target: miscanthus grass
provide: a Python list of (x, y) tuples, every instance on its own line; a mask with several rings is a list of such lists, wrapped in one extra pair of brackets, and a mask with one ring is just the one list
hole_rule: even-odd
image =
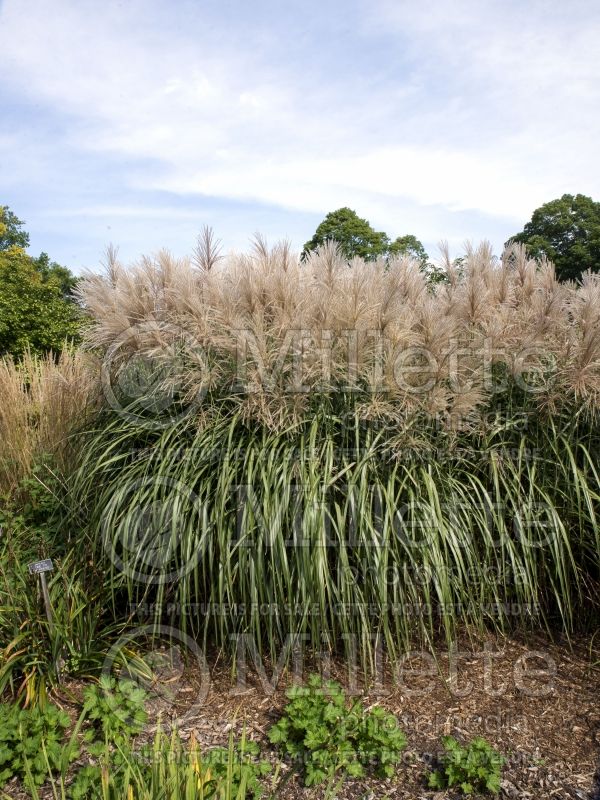
[(79, 287), (80, 300), (93, 319), (85, 334), (87, 345), (105, 356), (103, 377), (118, 401), (117, 387), (140, 379), (141, 364), (148, 363), (162, 376), (162, 387), (195, 407), (203, 397), (235, 399), (246, 419), (276, 430), (312, 415), (315, 397), (350, 390), (362, 415), (385, 415), (401, 429), (415, 412), (456, 421), (485, 406), (501, 389), (500, 372), (523, 385), (538, 407), (553, 410), (569, 407), (596, 413), (600, 388), (600, 275), (587, 273), (579, 286), (558, 283), (551, 264), (530, 259), (523, 248), (515, 246), (496, 259), (487, 245), (468, 249), (459, 272), (447, 258), (448, 282), (431, 289), (417, 263), (406, 257), (370, 262), (345, 260), (331, 243), (300, 262), (284, 244), (269, 250), (261, 239), (250, 254), (218, 259), (208, 237), (194, 259), (176, 259), (164, 252), (125, 269), (111, 252), (106, 274), (90, 275)]
[(394, 660), (414, 644), (430, 644), (440, 636), (452, 641), (459, 628), (534, 629), (544, 626), (570, 631), (597, 615), (600, 541), (598, 473), (593, 454), (599, 434), (578, 422), (542, 420), (524, 435), (502, 424), (482, 438), (464, 435), (441, 441), (437, 431), (420, 430), (420, 447), (401, 456), (390, 445), (389, 431), (320, 410), (305, 424), (275, 433), (246, 424), (239, 411), (206, 428), (197, 428), (188, 420), (169, 430), (145, 434), (116, 416), (88, 436), (72, 491), (79, 511), (89, 515), (94, 548), (109, 569), (116, 614), (129, 603), (140, 604), (142, 619), (172, 626), (233, 654), (240, 645), (277, 660), (285, 647), (300, 643), (312, 650), (356, 652), (365, 667), (372, 666), (380, 647)]
[(86, 344), (102, 357), (106, 407), (80, 443), (77, 467), (71, 481), (71, 506), (108, 570), (115, 614), (140, 603), (156, 625), (169, 625), (234, 654), (242, 644), (275, 661), (292, 644), (358, 657), (364, 668), (373, 668), (382, 647), (393, 661), (411, 646), (455, 637), (459, 629), (558, 628), (567, 632), (597, 617), (600, 554), (597, 401), (600, 384), (600, 279), (588, 274), (579, 286), (558, 284), (551, 265), (530, 260), (522, 249), (512, 249), (498, 262), (486, 246), (468, 250), (459, 274), (448, 261), (448, 284), (431, 290), (411, 259), (346, 263), (331, 245), (300, 263), (284, 245), (270, 251), (260, 240), (252, 254), (219, 260), (208, 235), (193, 260), (175, 260), (165, 253), (127, 270), (111, 255), (106, 275), (88, 277), (79, 294), (92, 319)]

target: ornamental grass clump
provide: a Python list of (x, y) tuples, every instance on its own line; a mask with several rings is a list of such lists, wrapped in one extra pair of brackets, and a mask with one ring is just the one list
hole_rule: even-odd
[(170, 389), (180, 402), (202, 407), (197, 423), (206, 425), (223, 401), (239, 409), (244, 417), (274, 430), (311, 416), (315, 403), (329, 397), (336, 405), (340, 395), (350, 394), (357, 411), (366, 416), (385, 416), (401, 433), (409, 416), (421, 413), (450, 421), (464, 419), (488, 404), (497, 393), (526, 395), (518, 401), (550, 412), (565, 407), (596, 414), (600, 387), (600, 275), (587, 273), (579, 286), (558, 283), (551, 263), (528, 258), (523, 247), (514, 245), (496, 260), (487, 244), (468, 249), (459, 274), (447, 260), (448, 283), (429, 288), (417, 262), (406, 256), (367, 262), (357, 258), (347, 262), (331, 242), (300, 261), (284, 243), (270, 250), (260, 238), (250, 254), (217, 258), (209, 236), (194, 259), (176, 259), (164, 251), (125, 269), (111, 252), (107, 273), (89, 276), (80, 285), (79, 296), (94, 321), (85, 334), (88, 346), (105, 355), (105, 379), (115, 395), (115, 384), (143, 360), (162, 370), (163, 391)]
[(170, 607), (180, 629), (235, 654), (243, 642), (277, 661), (283, 648), (304, 640), (312, 649), (342, 650), (374, 670), (380, 647), (395, 661), (414, 642), (430, 645), (438, 635), (450, 641), (461, 627), (574, 629), (598, 620), (600, 550), (598, 452), (598, 390), (600, 386), (600, 276), (588, 274), (579, 286), (557, 283), (551, 264), (529, 259), (522, 248), (512, 248), (497, 261), (487, 245), (467, 250), (460, 272), (447, 263), (448, 283), (431, 288), (411, 258), (346, 262), (330, 243), (302, 262), (283, 244), (269, 250), (260, 240), (251, 254), (219, 259), (208, 235), (194, 259), (175, 259), (165, 252), (125, 269), (112, 254), (106, 275), (89, 276), (80, 286), (80, 299), (92, 317), (85, 345), (101, 357), (105, 407), (79, 442), (77, 464), (69, 487), (73, 519), (84, 526), (107, 572), (116, 611), (129, 602), (150, 604), (160, 625)]
[(14, 492), (22, 481), (29, 476), (35, 464), (44, 458), (51, 457), (55, 467), (66, 469), (71, 458), (70, 437), (96, 408), (100, 386), (98, 365), (88, 354), (66, 348), (58, 355), (35, 356), (27, 351), (18, 362), (8, 356), (0, 357), (0, 493)]

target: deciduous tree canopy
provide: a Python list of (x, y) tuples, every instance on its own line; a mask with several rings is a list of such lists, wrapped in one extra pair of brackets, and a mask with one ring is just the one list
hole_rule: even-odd
[(22, 229), (23, 223), (4, 205), (0, 210), (0, 355), (7, 354), (19, 357), (28, 349), (34, 352), (60, 351), (66, 340), (77, 338), (81, 317), (80, 310), (71, 298), (71, 292), (77, 280), (68, 269), (51, 261), (45, 252), (35, 259), (26, 253), (25, 248), (29, 242), (29, 235)]
[(29, 245), (29, 235), (26, 231), (22, 230), (23, 222), (6, 206), (0, 206), (0, 252), (14, 246), (26, 249)]
[(338, 244), (343, 255), (349, 260), (357, 256), (369, 261), (382, 257), (386, 258), (403, 255), (410, 255), (419, 262), (429, 284), (436, 284), (447, 280), (447, 275), (444, 269), (431, 263), (423, 245), (417, 237), (411, 234), (399, 236), (392, 242), (386, 233), (375, 231), (367, 220), (359, 217), (352, 209), (345, 207), (329, 213), (320, 224), (311, 240), (304, 245), (303, 258), (309, 252), (315, 250), (327, 241), (334, 241)]
[(422, 243), (413, 235), (408, 235), (397, 237), (389, 246), (389, 253), (395, 255), (411, 255), (421, 263), (422, 267), (426, 267), (429, 261), (429, 257)]
[(317, 228), (315, 233), (311, 240), (304, 245), (304, 253), (315, 249), (327, 241), (335, 241), (340, 247), (346, 258), (350, 259), (356, 256), (369, 260), (373, 260), (387, 253), (389, 248), (389, 238), (385, 233), (375, 231), (367, 220), (359, 217), (352, 209), (345, 207), (329, 213)]
[(512, 241), (525, 243), (533, 256), (545, 256), (555, 264), (557, 275), (560, 280), (577, 280), (588, 270), (595, 272), (600, 271), (600, 203), (582, 194), (573, 195), (565, 194), (560, 198), (549, 202), (534, 211), (531, 220), (525, 226), (522, 232), (513, 237)]

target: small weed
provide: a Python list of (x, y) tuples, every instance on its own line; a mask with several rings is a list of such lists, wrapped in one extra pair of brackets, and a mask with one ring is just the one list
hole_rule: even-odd
[(88, 720), (101, 735), (102, 740), (106, 737), (112, 741), (119, 738), (134, 736), (141, 732), (147, 719), (147, 714), (144, 708), (144, 704), (147, 696), (145, 691), (133, 681), (117, 681), (114, 677), (107, 675), (102, 675), (98, 683), (87, 687), (84, 693), (84, 711)]

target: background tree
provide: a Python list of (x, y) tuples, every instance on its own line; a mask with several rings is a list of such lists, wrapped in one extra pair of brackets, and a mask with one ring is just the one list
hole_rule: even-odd
[(6, 206), (0, 206), (0, 252), (14, 246), (26, 249), (29, 245), (29, 235), (26, 231), (22, 230), (23, 222)]
[(53, 280), (58, 284), (65, 299), (72, 299), (74, 290), (79, 280), (69, 269), (50, 260), (49, 255), (43, 252), (34, 260), (37, 269), (46, 281)]
[(600, 271), (600, 203), (582, 194), (573, 195), (565, 194), (560, 198), (549, 202), (534, 211), (531, 220), (525, 226), (523, 231), (512, 238), (507, 245), (512, 241), (526, 244), (532, 255), (537, 256), (545, 255), (555, 264), (557, 276), (560, 280), (578, 280), (586, 270)]
[(446, 271), (443, 267), (430, 262), (429, 256), (420, 240), (412, 234), (397, 237), (390, 245), (389, 250), (390, 255), (408, 255), (415, 259), (419, 262), (421, 271), (424, 273), (427, 283), (431, 286), (441, 283), (448, 283), (448, 275)]
[(375, 231), (367, 220), (360, 218), (351, 208), (345, 207), (329, 213), (319, 225), (312, 239), (304, 245), (303, 255), (315, 249), (327, 241), (334, 241), (338, 243), (342, 252), (346, 258), (350, 259), (356, 256), (369, 260), (373, 260), (380, 256), (387, 254), (389, 246), (389, 238), (385, 233)]
[(419, 261), (423, 269), (429, 264), (429, 257), (422, 243), (413, 235), (409, 234), (397, 238), (389, 245), (389, 253), (392, 255), (409, 255)]
[(368, 221), (359, 217), (352, 209), (345, 207), (329, 213), (320, 224), (311, 240), (304, 245), (302, 257), (327, 241), (336, 241), (344, 255), (348, 260), (358, 255), (366, 260), (373, 260), (379, 257), (388, 257), (396, 255), (408, 255), (416, 259), (420, 265), (421, 270), (425, 275), (427, 282), (431, 285), (448, 281), (448, 276), (444, 269), (431, 263), (423, 245), (417, 237), (411, 234), (398, 237), (391, 243), (387, 233), (375, 231)]
[(77, 339), (81, 321), (81, 313), (71, 294), (77, 280), (68, 269), (51, 261), (45, 252), (35, 259), (27, 254), (25, 248), (29, 242), (29, 236), (22, 228), (24, 223), (5, 206), (0, 208), (0, 355), (9, 354), (19, 358), (27, 348), (34, 352), (60, 351), (67, 339)]

